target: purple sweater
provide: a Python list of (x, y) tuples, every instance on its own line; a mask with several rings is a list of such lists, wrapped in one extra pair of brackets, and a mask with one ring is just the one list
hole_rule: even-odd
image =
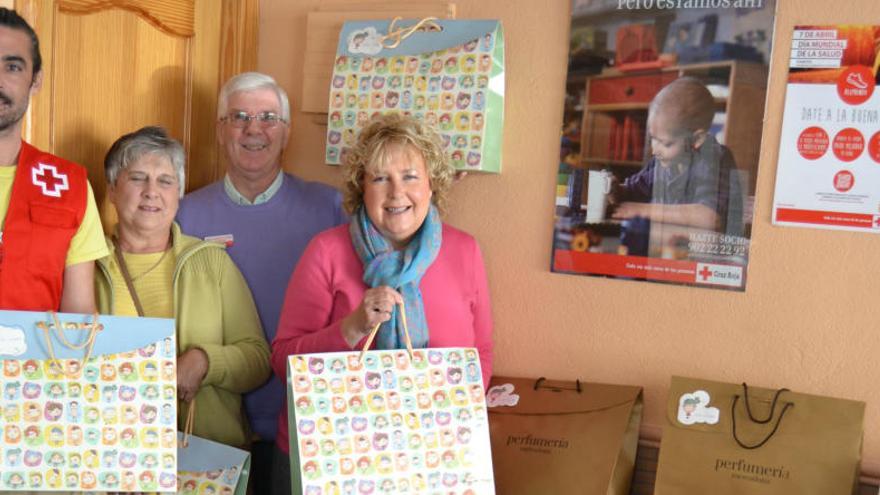
[[(279, 316), (290, 276), (309, 241), (319, 232), (348, 221), (341, 205), (341, 194), (328, 185), (304, 181), (285, 172), (282, 187), (268, 202), (258, 205), (237, 205), (226, 195), (222, 180), (190, 193), (181, 201), (177, 219), (184, 233), (201, 238), (229, 234), (233, 235), (233, 244), (226, 250), (247, 281), (255, 301), (267, 341), (271, 343), (275, 335)], [(273, 377), (268, 383), (245, 396), (245, 405), (251, 428), (265, 441), (275, 440), (277, 419), (285, 399), (285, 392), (281, 382)]]

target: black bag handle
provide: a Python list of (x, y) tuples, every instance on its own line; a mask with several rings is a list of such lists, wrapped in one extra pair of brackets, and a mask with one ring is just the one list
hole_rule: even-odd
[[(735, 409), (740, 395), (734, 395), (731, 409), (732, 431), (734, 439), (739, 446), (748, 450), (753, 450), (759, 448), (768, 442), (774, 435), (777, 431), (785, 414), (789, 408), (794, 407), (794, 403), (788, 402), (784, 403), (781, 411), (772, 429), (766, 437), (758, 443), (753, 445), (747, 445), (740, 440), (737, 435)], [(774, 415), (778, 400), (781, 394), (789, 390), (785, 388), (777, 390), (772, 400), (769, 414), (766, 419), (760, 420), (754, 417), (750, 409), (747, 384), (743, 382), (744, 398), (747, 413), (751, 421), (758, 424), (766, 424), (770, 422)]]
[(748, 385), (743, 381), (744, 401), (747, 413), (751, 421), (760, 424), (764, 424), (769, 423), (773, 416), (778, 399), (781, 394), (790, 390), (786, 388), (782, 388), (776, 391), (771, 403), (771, 409), (766, 419), (760, 420), (754, 417), (750, 408), (750, 402), (748, 396)]
[[(559, 387), (552, 387), (553, 390), (560, 390), (575, 391), (580, 394), (582, 392), (581, 385), (579, 379), (576, 379), (576, 387), (575, 389)], [(540, 388), (541, 388), (543, 383), (547, 379), (544, 377), (539, 377), (535, 382), (533, 388), (536, 392)]]

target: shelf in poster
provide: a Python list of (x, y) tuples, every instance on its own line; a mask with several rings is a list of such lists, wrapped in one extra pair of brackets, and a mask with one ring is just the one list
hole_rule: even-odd
[(582, 159), (583, 166), (587, 167), (598, 164), (616, 166), (623, 166), (640, 167), (645, 164), (641, 161), (635, 160), (618, 160), (599, 157), (586, 157)]
[[(586, 106), (587, 109), (596, 112), (613, 112), (620, 111), (643, 110), (647, 110), (649, 106), (649, 103), (637, 102), (631, 103), (614, 103), (590, 104)], [(727, 106), (727, 98), (714, 98), (715, 105), (721, 107)]]

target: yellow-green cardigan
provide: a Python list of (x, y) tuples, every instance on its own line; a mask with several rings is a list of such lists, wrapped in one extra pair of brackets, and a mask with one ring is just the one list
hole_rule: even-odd
[[(221, 245), (182, 234), (177, 223), (172, 223), (172, 247), (176, 262), (172, 281), (174, 315), (176, 322), (178, 355), (194, 347), (203, 350), (208, 357), (209, 367), (195, 400), (196, 406), (193, 434), (229, 445), (241, 447), (247, 445), (249, 432), (242, 405), (242, 394), (261, 386), (270, 375), (269, 357), (270, 353), (250, 291), (245, 280)], [(111, 286), (110, 269), (117, 269), (113, 245), (108, 238), (109, 256), (98, 260), (95, 278), (96, 299), (100, 314), (113, 314), (113, 291), (128, 288)], [(178, 402), (178, 426), (182, 430), (188, 410), (188, 404)]]

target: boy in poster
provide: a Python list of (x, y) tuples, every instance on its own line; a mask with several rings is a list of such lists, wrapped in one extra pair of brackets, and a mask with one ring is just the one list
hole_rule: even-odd
[[(611, 218), (626, 220), (642, 218), (649, 221), (696, 227), (729, 235), (742, 235), (742, 194), (732, 154), (728, 148), (720, 144), (708, 132), (714, 116), (714, 98), (702, 83), (695, 78), (685, 77), (671, 82), (656, 95), (649, 106), (647, 122), (652, 157), (642, 169), (616, 186), (611, 197), (612, 204), (618, 203)], [(633, 221), (626, 224), (629, 229), (644, 229), (647, 222)], [(628, 254), (646, 256), (648, 249), (634, 251), (630, 244)]]

